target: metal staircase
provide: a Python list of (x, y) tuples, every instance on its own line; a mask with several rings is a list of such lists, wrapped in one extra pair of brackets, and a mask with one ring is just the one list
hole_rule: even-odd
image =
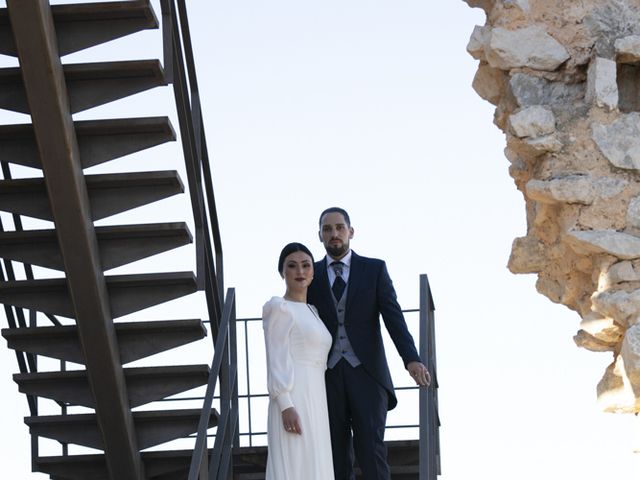
[[(0, 54), (18, 57), (19, 68), (0, 68), (0, 108), (30, 115), (31, 124), (0, 125), (0, 246), (0, 295), (9, 327), (1, 331), (10, 349), (14, 349), (20, 373), (13, 375), (20, 391), (25, 394), (31, 414), (24, 420), (32, 437), (32, 470), (48, 474), (53, 480), (215, 480), (264, 478), (266, 448), (240, 445), (236, 341), (235, 291), (223, 289), (222, 249), (186, 10), (186, 0), (160, 0), (161, 23), (148, 0), (111, 1), (50, 5), (48, 0), (6, 0), (8, 8), (0, 10)], [(183, 180), (176, 170), (85, 174), (86, 169), (178, 139), (169, 117), (74, 120), (73, 114), (168, 84), (173, 90), (177, 115), (186, 176)], [(421, 350), (434, 379), (434, 388), (420, 390), (420, 440), (388, 442), (393, 479), (434, 479), (440, 474), (433, 316), (433, 305), (426, 275), (421, 280), (420, 328)], [(60, 57), (147, 29), (157, 29), (162, 24), (163, 62), (155, 59), (77, 64), (63, 63)], [(191, 208), (179, 222), (96, 226), (94, 222), (188, 191)], [(105, 275), (108, 270), (194, 243), (196, 271)], [(128, 364), (205, 338), (208, 324), (214, 352), (210, 365), (150, 365), (132, 367)], [(202, 290), (208, 320), (156, 318), (117, 319), (153, 306), (179, 299)], [(206, 396), (189, 398), (200, 408), (164, 409), (169, 397), (206, 385)], [(194, 436), (186, 449), (147, 450), (173, 440)], [(12, 164), (37, 170), (32, 178), (12, 178)], [(41, 438), (58, 445), (59, 455), (41, 454)], [(61, 272), (56, 278), (38, 278), (32, 265)], [(47, 228), (23, 229), (23, 217), (34, 219)], [(56, 360), (56, 369), (42, 369), (40, 357)], [(53, 415), (41, 408), (46, 401), (60, 411)], [(207, 443), (215, 427), (214, 445)], [(88, 454), (79, 447), (102, 451)]]
[[(223, 303), (222, 256), (196, 83), (193, 75), (184, 1), (179, 2), (180, 16), (173, 0), (162, 0), (164, 68), (158, 59), (63, 65), (62, 56), (147, 29), (158, 28), (159, 22), (148, 0), (52, 5), (46, 0), (7, 0), (7, 9), (0, 9), (0, 54), (18, 56), (20, 68), (0, 68), (0, 108), (30, 115), (32, 124), (0, 125), (0, 160), (4, 177), (0, 182), (0, 210), (12, 215), (14, 230), (0, 232), (0, 254), (4, 268), (0, 294), (10, 328), (1, 331), (9, 346), (16, 351), (20, 372), (13, 377), (21, 392), (26, 393), (31, 413), (25, 420), (33, 439), (33, 469), (57, 479), (166, 480), (187, 478), (194, 450), (142, 451), (200, 430), (203, 436), (224, 417), (233, 435), (236, 417), (227, 404), (205, 416), (200, 409), (146, 410), (137, 408), (222, 378), (229, 386), (229, 358), (220, 360), (211, 375), (209, 365), (126, 367), (128, 363), (202, 339), (208, 333), (203, 322), (196, 319), (119, 322), (115, 319), (204, 289), (213, 339), (226, 349), (223, 332), (223, 307), (233, 314), (233, 305)], [(131, 118), (74, 121), (73, 114), (170, 83), (174, 86), (192, 210), (196, 242), (197, 272), (176, 272), (105, 275), (105, 271), (194, 242), (186, 222), (94, 227), (94, 222), (184, 192), (185, 188), (177, 170), (85, 175), (84, 169), (177, 139), (168, 117)], [(60, 442), (62, 455), (42, 457), (37, 446), (39, 436)], [(11, 163), (41, 170), (41, 175), (30, 178), (11, 179)], [(21, 215), (53, 223), (54, 229), (23, 230)], [(38, 398), (52, 399), (61, 409), (58, 415), (39, 415)], [(38, 372), (38, 355), (60, 360), (60, 371)], [(60, 278), (35, 278), (31, 265), (62, 271)], [(197, 478), (218, 478), (206, 461), (195, 464)], [(68, 444), (98, 449), (104, 453), (68, 455)], [(16, 279), (12, 261), (24, 263), (25, 279)], [(84, 406), (93, 413), (67, 413), (70, 406)], [(226, 450), (220, 446), (216, 465), (231, 449), (229, 440)], [(82, 370), (66, 370), (66, 361), (84, 366)], [(212, 453), (201, 440), (200, 452)]]

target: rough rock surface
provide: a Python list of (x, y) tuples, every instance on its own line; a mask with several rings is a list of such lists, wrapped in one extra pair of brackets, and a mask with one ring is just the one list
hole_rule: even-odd
[(493, 67), (505, 70), (520, 67), (527, 67), (538, 70), (554, 70), (561, 64), (569, 58), (568, 52), (560, 43), (547, 33), (541, 25), (532, 25), (519, 29), (493, 28), (487, 35), (487, 42), (484, 49), (487, 61)]
[(494, 123), (507, 134), (505, 154), (510, 163), (509, 171), (526, 202), (527, 235), (514, 240), (508, 266), (513, 273), (535, 273), (538, 277), (536, 289), (555, 302), (562, 303), (579, 314), (582, 320), (574, 338), (578, 346), (597, 352), (610, 352), (612, 360), (597, 387), (598, 400), (604, 411), (640, 413), (640, 2), (636, 0), (464, 0), (472, 7), (486, 11), (486, 24), (475, 28), (466, 50), (480, 63), (472, 86), (480, 96), (496, 106)]
[(530, 106), (510, 115), (509, 120), (509, 125), (512, 133), (519, 138), (530, 137), (536, 138), (541, 136), (550, 134), (555, 131), (555, 118), (551, 109), (540, 106)]
[(587, 75), (587, 82), (586, 101), (589, 103), (594, 103), (599, 107), (603, 107), (612, 110), (617, 108), (619, 97), (617, 82), (617, 65), (615, 61), (597, 57), (590, 62)]
[(633, 112), (625, 115), (621, 115), (610, 124), (607, 125), (595, 122), (592, 126), (592, 137), (597, 146), (604, 156), (613, 165), (620, 168), (636, 170), (640, 168), (640, 113)]
[(627, 37), (621, 38), (615, 41), (614, 45), (616, 52), (616, 60), (620, 63), (634, 63), (640, 61), (640, 35), (633, 35)]

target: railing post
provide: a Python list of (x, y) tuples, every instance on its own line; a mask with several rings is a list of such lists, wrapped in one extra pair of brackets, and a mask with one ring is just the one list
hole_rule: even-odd
[[(429, 413), (428, 389), (423, 388), (419, 390), (419, 417), (420, 421), (419, 442), (419, 480), (429, 480), (430, 465), (429, 438), (429, 433), (428, 429), (430, 412)], [(425, 273), (420, 276), (420, 302), (419, 325), (419, 353), (421, 358), (426, 362), (428, 370), (431, 372), (427, 342), (429, 297), (428, 288), (428, 279)]]
[(420, 356), (426, 363), (432, 382), (429, 388), (420, 388), (419, 393), (419, 411), (420, 423), (419, 446), (419, 480), (435, 480), (440, 473), (439, 456), (439, 436), (438, 432), (439, 422), (437, 415), (437, 370), (435, 360), (435, 343), (434, 306), (427, 275), (423, 273), (420, 277), (420, 335), (419, 342)]
[(225, 480), (232, 477), (233, 471), (233, 459), (232, 450), (239, 438), (237, 431), (238, 410), (237, 361), (237, 355), (236, 314), (234, 289), (230, 288), (225, 301), (223, 320), (220, 331), (227, 335), (223, 357), (227, 365), (221, 365), (226, 372), (223, 380), (222, 369), (220, 377), (220, 415), (216, 437), (209, 465), (209, 480)]
[[(245, 364), (247, 405), (247, 409), (249, 446), (253, 446), (253, 434), (252, 413), (251, 404), (252, 400), (251, 396), (250, 373), (249, 367), (250, 363), (248, 345), (248, 322), (243, 320), (244, 328), (244, 344)], [(238, 433), (239, 435), (239, 428)]]
[[(205, 457), (201, 463), (200, 465), (200, 469), (199, 473), (198, 480), (208, 480), (209, 476), (208, 467), (209, 464)], [(205, 453), (207, 449), (206, 445), (205, 444)]]
[[(231, 318), (224, 319), (229, 322), (227, 330), (227, 340), (225, 344), (223, 355), (224, 360), (221, 366), (220, 375), (220, 411), (221, 415), (220, 422), (226, 421), (224, 426), (219, 424), (216, 436), (222, 435), (222, 444), (220, 452), (220, 458), (224, 458), (225, 451), (228, 443), (228, 434), (227, 427), (229, 419), (231, 388), (230, 342), (230, 330), (232, 326)], [(220, 470), (224, 469), (223, 461), (216, 465), (216, 472), (212, 473), (219, 476), (212, 477), (218, 480), (225, 480), (224, 476), (219, 478)], [(226, 411), (226, 415), (222, 414)], [(220, 430), (223, 426), (223, 431)]]
[(30, 435), (31, 443), (31, 452), (32, 472), (38, 472), (38, 465), (37, 461), (39, 457), (39, 437), (33, 433)]
[[(232, 308), (232, 316), (230, 320), (230, 359), (231, 365), (235, 367), (233, 371), (234, 377), (232, 380), (233, 387), (231, 391), (231, 409), (234, 413), (236, 419), (235, 426), (232, 430), (232, 440), (233, 448), (239, 448), (239, 431), (237, 427), (239, 403), (238, 396), (238, 380), (237, 357), (237, 334), (236, 311), (235, 301)], [(233, 472), (233, 463), (232, 461), (231, 470), (231, 475)]]
[(220, 380), (220, 414), (215, 442), (209, 463), (208, 474), (210, 479), (223, 480), (233, 467), (229, 465), (231, 458), (231, 444), (234, 437), (237, 421), (237, 404), (237, 366), (235, 362), (235, 290), (230, 288), (227, 293), (218, 335), (215, 346), (214, 354), (198, 429), (197, 437), (189, 473), (189, 480), (196, 480), (202, 471), (202, 462), (207, 462), (206, 454), (207, 450), (206, 441), (208, 425), (217, 381)]

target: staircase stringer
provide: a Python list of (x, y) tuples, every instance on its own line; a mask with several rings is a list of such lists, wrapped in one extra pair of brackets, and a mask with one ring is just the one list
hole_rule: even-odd
[(79, 157), (79, 150), (69, 106), (69, 101), (50, 7), (46, 0), (7, 0), (8, 7), (42, 164), (44, 175), (63, 259), (81, 342), (84, 351), (89, 380), (96, 402), (96, 415), (104, 440), (106, 460), (111, 478), (136, 480), (144, 477), (142, 460), (138, 449), (132, 415), (128, 403), (125, 380), (119, 355), (104, 276), (101, 268), (95, 232), (90, 213), (89, 200)]

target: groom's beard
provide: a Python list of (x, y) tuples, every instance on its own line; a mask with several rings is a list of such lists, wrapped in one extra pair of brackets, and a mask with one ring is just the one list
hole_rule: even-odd
[(340, 258), (348, 252), (349, 248), (349, 242), (338, 245), (327, 245), (326, 248), (327, 253), (333, 258)]

